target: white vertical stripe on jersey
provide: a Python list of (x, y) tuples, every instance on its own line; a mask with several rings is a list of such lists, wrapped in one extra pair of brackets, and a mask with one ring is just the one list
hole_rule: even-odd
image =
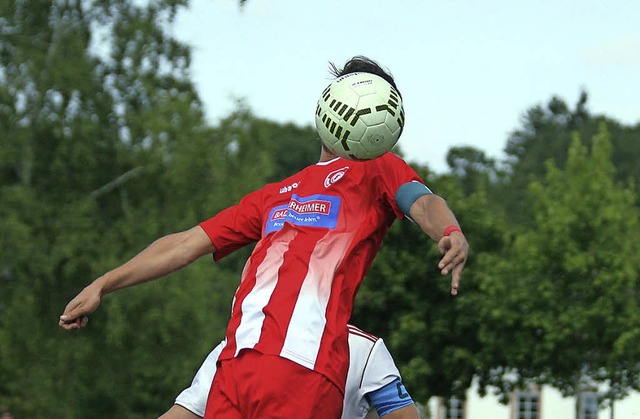
[(306, 276), (303, 281), (302, 287), (294, 308), (281, 354), (281, 356), (307, 367), (313, 369), (319, 352), (321, 340), (326, 323), (326, 310), (330, 295), (335, 271), (342, 259), (351, 240), (352, 234), (341, 234), (329, 233), (317, 243), (311, 255)]
[(278, 278), (278, 270), (282, 264), (284, 256), (289, 247), (289, 243), (292, 238), (287, 236), (285, 241), (276, 241), (268, 248), (264, 261), (258, 266), (256, 274), (256, 283), (253, 288), (244, 299), (241, 306), (241, 321), (235, 333), (236, 343), (236, 350), (235, 355), (237, 356), (241, 349), (253, 348), (260, 338), (262, 327), (265, 317), (263, 309), (267, 304), (276, 286)]

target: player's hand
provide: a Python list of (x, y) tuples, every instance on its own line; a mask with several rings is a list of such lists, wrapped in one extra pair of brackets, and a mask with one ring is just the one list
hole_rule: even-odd
[(457, 295), (462, 272), (468, 256), (469, 246), (465, 237), (460, 231), (454, 231), (448, 236), (443, 237), (439, 240), (438, 245), (440, 253), (444, 255), (438, 265), (442, 275), (447, 275), (452, 272), (451, 289), (451, 295)]
[(101, 300), (101, 291), (95, 286), (89, 285), (84, 289), (72, 300), (68, 303), (63, 313), (59, 319), (59, 326), (66, 330), (75, 330), (85, 327), (88, 323), (88, 315), (97, 309)]

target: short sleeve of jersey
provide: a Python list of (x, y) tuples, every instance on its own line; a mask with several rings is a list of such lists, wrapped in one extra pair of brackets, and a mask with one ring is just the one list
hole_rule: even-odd
[(364, 394), (366, 394), (379, 389), (400, 377), (400, 373), (395, 364), (391, 355), (385, 345), (382, 339), (378, 339), (375, 344), (371, 352), (371, 355), (364, 369), (360, 391)]
[(208, 394), (215, 374), (217, 369), (216, 364), (220, 354), (225, 345), (226, 341), (223, 341), (210, 352), (192, 380), (191, 386), (181, 392), (176, 398), (175, 403), (189, 410), (198, 416), (203, 417), (204, 415)]
[(397, 191), (403, 184), (414, 181), (424, 184), (424, 182), (418, 175), (403, 159), (392, 153), (389, 152), (374, 160), (376, 173), (374, 175), (376, 178), (376, 186), (382, 193), (382, 197), (391, 207), (397, 218), (403, 218), (404, 214), (395, 201), (395, 196)]
[(228, 208), (222, 211), (213, 217), (200, 223), (199, 225), (209, 237), (216, 249), (213, 256), (216, 261), (238, 249), (250, 243), (256, 242), (261, 238), (262, 230), (263, 205), (262, 200), (264, 188), (246, 195), (237, 205)]

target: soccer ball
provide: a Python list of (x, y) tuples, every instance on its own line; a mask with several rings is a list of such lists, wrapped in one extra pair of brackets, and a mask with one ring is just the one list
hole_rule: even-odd
[(336, 79), (323, 91), (317, 105), (315, 120), (317, 131), (322, 142), (336, 155), (353, 160), (367, 160), (376, 158), (391, 150), (398, 140), (402, 132), (405, 118), (401, 97), (393, 87), (383, 78), (373, 74), (361, 72), (347, 74)]

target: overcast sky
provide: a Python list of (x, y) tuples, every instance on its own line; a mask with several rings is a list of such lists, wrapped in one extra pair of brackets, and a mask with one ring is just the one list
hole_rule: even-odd
[(555, 94), (574, 106), (582, 89), (589, 93), (588, 109), (628, 124), (640, 123), (640, 0), (547, 0), (525, 1), (501, 0), (458, 0), (442, 1), (420, 0), (249, 0), (242, 9), (236, 0), (191, 0), (191, 8), (178, 14), (174, 35), (193, 47), (192, 71), (195, 84), (205, 104), (208, 117), (215, 123), (234, 109), (236, 99), (243, 98), (256, 116), (279, 122), (293, 122), (300, 125), (312, 125), (317, 98), (330, 81), (327, 64), (332, 61), (340, 65), (354, 55), (366, 55), (387, 67), (393, 74), (404, 99), (407, 125), (399, 142), (408, 160), (422, 163), (439, 172), (446, 171), (445, 153), (453, 146), (472, 145), (501, 160), (508, 134), (519, 126), (524, 111), (537, 104), (545, 104)]

